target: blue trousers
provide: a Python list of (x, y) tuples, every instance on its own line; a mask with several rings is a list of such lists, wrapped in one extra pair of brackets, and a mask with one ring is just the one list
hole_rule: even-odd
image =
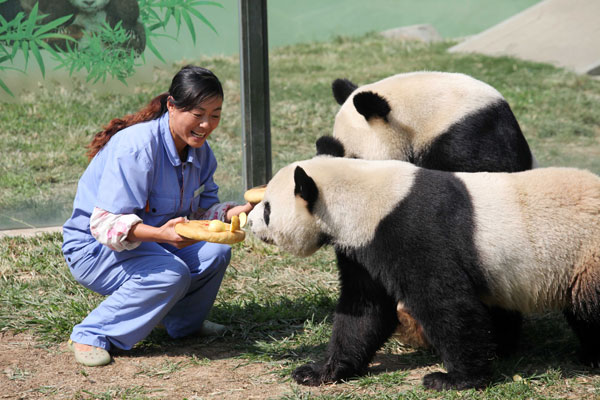
[(198, 331), (213, 305), (231, 256), (231, 246), (205, 242), (200, 242), (182, 249), (150, 242), (143, 242), (139, 247), (131, 251), (115, 252), (104, 246), (99, 246), (97, 251), (79, 260), (71, 266), (71, 272), (75, 279), (85, 287), (108, 297), (79, 324), (74, 327), (71, 338), (74, 342), (91, 345), (110, 350), (111, 346), (127, 350), (146, 337), (157, 324), (162, 321), (171, 337), (176, 338), (185, 336)]

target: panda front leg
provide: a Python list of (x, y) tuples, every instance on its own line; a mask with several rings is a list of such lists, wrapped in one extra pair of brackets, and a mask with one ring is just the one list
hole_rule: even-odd
[(333, 330), (328, 346), (325, 360), (319, 363), (309, 363), (298, 368), (293, 372), (292, 376), (297, 383), (311, 386), (315, 386), (325, 383), (331, 383), (365, 374), (369, 363), (377, 351), (393, 333), (397, 325), (396, 312), (396, 303), (386, 292), (383, 286), (371, 278), (363, 266), (338, 253), (338, 265), (340, 272), (341, 293), (334, 315)]
[(423, 380), (423, 384), (426, 388), (436, 390), (482, 388), (489, 383), (491, 376), (491, 362), (495, 348), (492, 318), (489, 309), (481, 303), (471, 288), (461, 284), (456, 280), (451, 284), (441, 283), (436, 287), (448, 289), (438, 291), (431, 284), (423, 293), (426, 298), (412, 297), (409, 306), (414, 313), (415, 317), (422, 325), (425, 335), (439, 355), (448, 373), (438, 372), (427, 374)]

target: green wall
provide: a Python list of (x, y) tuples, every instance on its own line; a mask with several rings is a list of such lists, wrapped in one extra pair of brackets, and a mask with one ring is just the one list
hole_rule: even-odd
[[(327, 40), (338, 35), (359, 35), (372, 31), (380, 31), (403, 26), (426, 23), (433, 25), (443, 37), (450, 38), (474, 35), (539, 2), (539, 0), (371, 0), (272, 0), (267, 3), (269, 27), (269, 47), (279, 46), (301, 42)], [(206, 7), (200, 9), (216, 28), (218, 36), (205, 26), (199, 27), (196, 47), (192, 46), (188, 33), (183, 31), (178, 46), (167, 40), (161, 47), (170, 58), (193, 58), (199, 55), (236, 54), (239, 48), (238, 13), (238, 0), (221, 0), (224, 8)]]

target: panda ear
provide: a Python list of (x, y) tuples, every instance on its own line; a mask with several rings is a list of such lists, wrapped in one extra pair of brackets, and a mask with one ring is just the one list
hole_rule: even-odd
[(357, 85), (346, 79), (335, 79), (332, 84), (332, 89), (333, 95), (338, 104), (342, 105), (354, 90), (357, 89)]
[(373, 117), (379, 117), (387, 122), (387, 116), (391, 110), (390, 106), (386, 99), (376, 93), (370, 91), (366, 91), (355, 94), (353, 100), (356, 110), (368, 121)]
[(316, 145), (317, 155), (327, 155), (335, 157), (344, 157), (345, 152), (343, 144), (339, 140), (332, 136), (322, 136), (316, 141)]
[(298, 195), (308, 203), (307, 208), (312, 213), (315, 204), (318, 197), (318, 189), (313, 179), (309, 176), (306, 173), (300, 166), (297, 166), (294, 172), (294, 177), (295, 185), (294, 194)]

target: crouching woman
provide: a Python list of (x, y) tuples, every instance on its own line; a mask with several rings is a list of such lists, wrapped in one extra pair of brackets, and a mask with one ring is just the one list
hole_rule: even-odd
[(168, 92), (155, 97), (146, 107), (134, 114), (112, 120), (104, 130), (96, 134), (89, 147), (90, 163), (79, 181), (72, 215), (63, 226), (63, 253), (73, 276), (83, 286), (108, 297), (72, 330), (69, 345), (79, 363), (90, 366), (106, 365), (111, 361), (110, 348), (129, 350), (148, 335), (155, 326), (162, 323), (171, 337), (177, 338), (193, 334), (221, 334), (226, 327), (205, 320), (214, 302), (231, 255), (230, 246), (187, 239), (175, 233), (174, 226), (186, 219), (220, 219), (227, 222), (235, 215), (252, 210), (251, 204), (220, 203), (218, 196), (218, 187), (213, 178), (217, 164), (214, 154), (206, 141), (220, 121), (224, 92), (218, 79), (211, 71), (195, 66), (186, 66), (175, 75)]

